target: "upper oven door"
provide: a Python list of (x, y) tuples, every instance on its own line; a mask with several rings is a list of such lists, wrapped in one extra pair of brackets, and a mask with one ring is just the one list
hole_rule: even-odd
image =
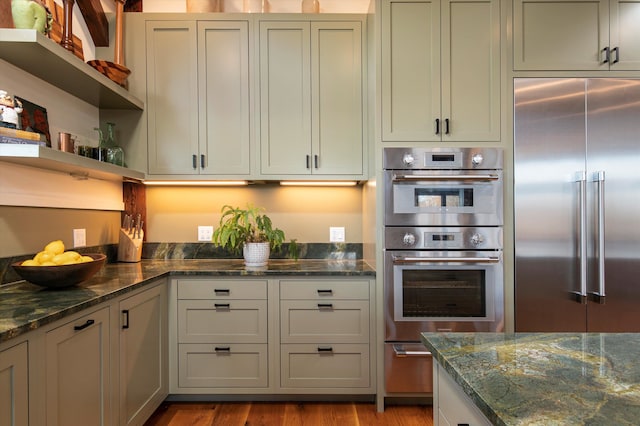
[(433, 171), (417, 170), (386, 170), (385, 175), (385, 226), (503, 226), (503, 203), (502, 194), (503, 182), (501, 170), (437, 170)]

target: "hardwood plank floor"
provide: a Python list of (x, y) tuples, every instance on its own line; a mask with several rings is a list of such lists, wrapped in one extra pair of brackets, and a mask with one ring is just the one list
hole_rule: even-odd
[(335, 425), (344, 426), (433, 426), (432, 406), (413, 406), (408, 405), (388, 406), (383, 413), (378, 413), (374, 403), (366, 403), (282, 402), (250, 402), (170, 403), (166, 402), (161, 405), (144, 426), (206, 426), (210, 425), (239, 426), (331, 426)]

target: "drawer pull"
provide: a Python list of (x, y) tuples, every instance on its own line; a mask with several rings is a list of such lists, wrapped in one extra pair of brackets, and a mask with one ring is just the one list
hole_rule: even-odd
[(326, 304), (318, 303), (317, 305), (319, 310), (333, 310), (333, 304)]
[(332, 295), (333, 293), (332, 289), (317, 289), (317, 293), (320, 295)]
[(230, 310), (230, 304), (226, 303), (227, 304), (221, 304), (215, 303), (214, 306), (216, 310), (220, 309), (221, 310)]
[(83, 330), (84, 329), (94, 324), (96, 322), (92, 319), (88, 319), (84, 324), (80, 325), (74, 326), (74, 330), (77, 331)]
[(317, 351), (320, 353), (322, 353), (333, 352), (333, 348), (331, 347), (317, 347)]
[(229, 353), (230, 351), (230, 347), (228, 346), (224, 346), (226, 347), (216, 347), (214, 348), (215, 352), (222, 352)]
[(230, 290), (228, 289), (214, 289), (214, 293), (217, 295), (228, 295), (230, 294)]

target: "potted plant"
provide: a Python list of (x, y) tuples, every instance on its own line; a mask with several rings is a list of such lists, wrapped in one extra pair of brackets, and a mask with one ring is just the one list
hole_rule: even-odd
[[(273, 227), (271, 219), (265, 214), (263, 208), (247, 204), (246, 208), (234, 207), (227, 205), (223, 206), (221, 210), (222, 215), (220, 219), (219, 226), (213, 233), (212, 242), (218, 246), (226, 249), (235, 254), (242, 252), (247, 266), (266, 266), (271, 250), (278, 250), (285, 241), (285, 235), (283, 231)], [(297, 247), (294, 240), (290, 240), (289, 253), (291, 257), (297, 258)]]

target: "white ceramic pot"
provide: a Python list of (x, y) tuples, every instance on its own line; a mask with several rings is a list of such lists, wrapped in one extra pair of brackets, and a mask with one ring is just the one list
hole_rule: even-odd
[(259, 266), (263, 266), (267, 265), (270, 253), (270, 246), (268, 242), (263, 242), (259, 243), (246, 243), (243, 247), (243, 254), (246, 266), (254, 267)]

